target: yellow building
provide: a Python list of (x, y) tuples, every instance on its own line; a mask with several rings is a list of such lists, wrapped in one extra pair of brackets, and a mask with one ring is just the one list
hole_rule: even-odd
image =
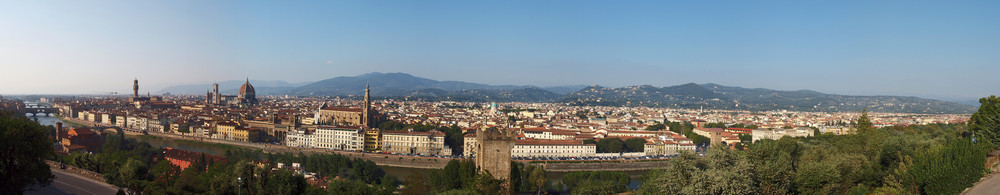
[(434, 130), (426, 132), (394, 131), (386, 131), (382, 132), (381, 150), (392, 153), (409, 154), (438, 155), (450, 155), (451, 149), (444, 144), (445, 134), (439, 131)]
[(365, 126), (362, 124), (363, 116), (363, 110), (359, 108), (326, 107), (319, 109), (319, 118), (316, 120), (317, 124), (326, 125), (335, 125), (358, 126)]
[(381, 132), (379, 129), (375, 128), (367, 128), (364, 132), (365, 135), (364, 140), (364, 150), (367, 151), (372, 151), (380, 149)]
[(260, 134), (260, 130), (257, 128), (253, 128), (242, 126), (236, 123), (218, 123), (216, 127), (216, 133), (215, 138), (222, 139), (238, 141), (247, 142), (254, 142), (259, 141)]

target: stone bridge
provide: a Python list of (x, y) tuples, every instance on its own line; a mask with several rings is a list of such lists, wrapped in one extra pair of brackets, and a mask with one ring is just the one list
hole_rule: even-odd
[(23, 113), (28, 114), (33, 114), (31, 115), (36, 116), (39, 114), (44, 114), (47, 116), (51, 116), (60, 112), (61, 111), (57, 108), (39, 107), (32, 107), (28, 108), (23, 108)]

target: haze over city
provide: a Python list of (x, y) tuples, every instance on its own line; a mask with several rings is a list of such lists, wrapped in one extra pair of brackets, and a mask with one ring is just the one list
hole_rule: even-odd
[(638, 85), (668, 86), (694, 82), (784, 90), (804, 89), (847, 95), (903, 95), (949, 100), (967, 100), (986, 96), (1000, 90), (992, 76), (999, 72), (1000, 48), (997, 2), (775, 2), (635, 2), (631, 3), (564, 1), (461, 2), (457, 1), (411, 2), (309, 2), (282, 4), (263, 2), (131, 2), (126, 1), (70, 2), (21, 1), (4, 3), (0, 13), (0, 64), (5, 72), (0, 79), (2, 94), (75, 94), (112, 91), (126, 93), (133, 77), (141, 79), (145, 92), (182, 84), (199, 84), (230, 80), (280, 80), (296, 83), (375, 72), (402, 72), (437, 80), (452, 80), (486, 84), (551, 86), (595, 84), (616, 87)]
[(465, 1), (443, 0), (415, 1), (72, 1), (42, 0), (6, 2), (0, 7), (0, 133), (0, 194), (363, 194), (367, 195), (504, 194), (747, 194), (942, 194), (987, 195), (1000, 193), (1000, 91), (996, 76), (1000, 71), (1000, 14), (998, 1), (602, 1)]

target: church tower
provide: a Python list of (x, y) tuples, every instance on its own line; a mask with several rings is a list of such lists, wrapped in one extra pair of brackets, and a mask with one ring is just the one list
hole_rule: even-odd
[(371, 119), (371, 112), (370, 114), (371, 106), (370, 95), (370, 91), (368, 83), (366, 83), (365, 94), (363, 102), (362, 111), (362, 122), (363, 126), (370, 127), (371, 127), (371, 123), (370, 125)]
[(139, 97), (138, 93), (139, 85), (138, 87), (138, 82), (137, 77), (134, 81), (133, 89), (134, 95), (133, 93), (133, 97)]
[(214, 101), (214, 102), (211, 103), (217, 104), (221, 104), (221, 96), (219, 93), (218, 87), (219, 87), (218, 83), (213, 83), (213, 89), (212, 93)]

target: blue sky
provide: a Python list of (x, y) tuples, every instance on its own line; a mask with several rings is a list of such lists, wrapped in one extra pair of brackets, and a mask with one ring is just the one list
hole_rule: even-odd
[(402, 72), (438, 80), (454, 80), (480, 83), (548, 86), (594, 84), (616, 87), (641, 84), (667, 86), (693, 82), (789, 90), (808, 89), (828, 93), (855, 95), (907, 95), (945, 99), (970, 99), (1000, 92), (995, 75), (1000, 72), (1000, 4), (995, 1), (972, 2), (910, 1), (685, 1), (681, 2), (653, 1), (332, 1), (301, 2), (237, 1), (14, 1), (0, 7), (0, 64), (5, 71), (0, 79), (0, 94), (46, 93), (82, 93), (130, 90), (130, 79), (138, 77), (142, 86), (150, 91), (173, 85), (242, 79), (246, 77), (257, 80), (312, 81), (371, 72)]

